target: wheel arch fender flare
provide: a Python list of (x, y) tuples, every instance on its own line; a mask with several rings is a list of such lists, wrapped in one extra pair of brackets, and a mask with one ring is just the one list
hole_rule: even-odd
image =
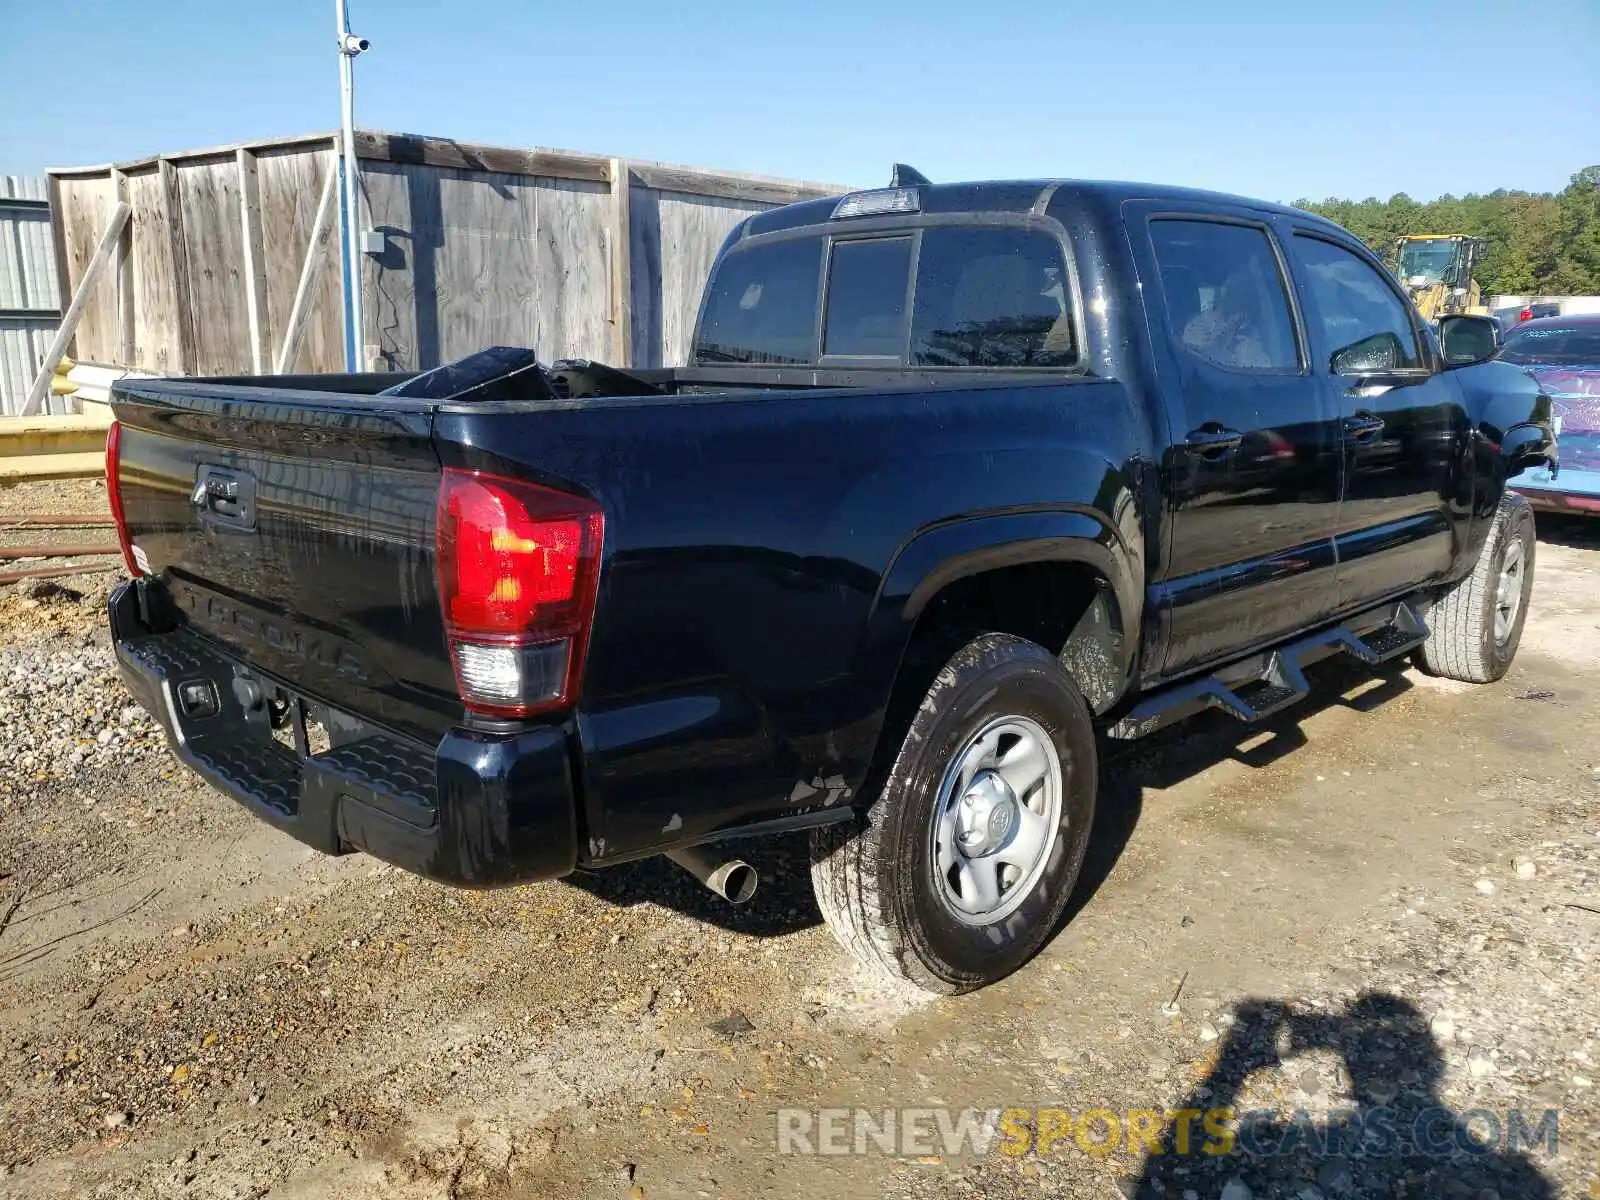
[(922, 530), (901, 547), (885, 572), (874, 607), (874, 625), (895, 638), (896, 676), (918, 623), (933, 602), (950, 587), (987, 573), (1036, 564), (1058, 563), (1083, 568), (1097, 578), (1097, 605), (1107, 622), (1104, 650), (1110, 658), (1112, 679), (1084, 689), (1094, 711), (1103, 711), (1124, 694), (1135, 674), (1144, 606), (1144, 544), (1132, 495), (1123, 491), (1107, 513), (1090, 506), (1064, 505), (983, 513), (943, 522)]

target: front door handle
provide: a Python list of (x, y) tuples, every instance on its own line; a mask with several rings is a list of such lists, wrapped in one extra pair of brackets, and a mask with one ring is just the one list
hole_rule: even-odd
[(1377, 437), (1384, 429), (1385, 423), (1382, 418), (1370, 413), (1359, 412), (1343, 420), (1343, 429), (1357, 441), (1368, 441)]
[(1228, 452), (1238, 448), (1242, 440), (1242, 434), (1212, 421), (1186, 435), (1186, 443), (1192, 449), (1197, 451), (1205, 458), (1212, 459), (1220, 457)]

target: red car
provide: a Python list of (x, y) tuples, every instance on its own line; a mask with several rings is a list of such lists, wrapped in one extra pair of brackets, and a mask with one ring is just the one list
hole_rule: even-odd
[(1600, 514), (1600, 314), (1540, 318), (1522, 323), (1509, 332), (1497, 356), (1503, 361), (1525, 366), (1552, 400), (1560, 449), (1558, 473), (1542, 467), (1528, 472), (1515, 481), (1514, 488), (1539, 509)]

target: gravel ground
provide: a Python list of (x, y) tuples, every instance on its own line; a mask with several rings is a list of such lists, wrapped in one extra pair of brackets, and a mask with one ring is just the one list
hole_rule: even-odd
[[(1075, 917), (1035, 964), (997, 988), (937, 1002), (857, 976), (819, 925), (796, 843), (752, 847), (763, 889), (750, 907), (731, 911), (660, 862), (511, 891), (454, 893), (358, 855), (328, 860), (265, 827), (179, 769), (119, 684), (101, 623), (109, 575), (70, 576), (60, 590), (0, 589), (0, 1194), (33, 1197), (799, 1197), (1343, 1197), (1600, 1195), (1600, 682), (1600, 529), (1543, 523), (1534, 608), (1516, 668), (1488, 689), (1324, 667), (1316, 698), (1259, 731), (1209, 718), (1111, 754), (1103, 773), (1103, 812)], [(860, 1106), (1008, 1110), (1029, 1153), (903, 1152), (812, 1156), (777, 1152), (778, 1111)], [(1317, 1154), (1314, 1142), (1350, 1111), (1411, 1127), (1420, 1113), (1444, 1112), (1446, 1140), (1517, 1110), (1559, 1109), (1559, 1146), (1443, 1157)], [(1300, 1142), (1279, 1155), (1180, 1153), (1175, 1120), (1150, 1129), (1161, 1152), (1037, 1141), (1059, 1114), (1225, 1107), (1266, 1113), (1250, 1126), (1255, 1146)]]

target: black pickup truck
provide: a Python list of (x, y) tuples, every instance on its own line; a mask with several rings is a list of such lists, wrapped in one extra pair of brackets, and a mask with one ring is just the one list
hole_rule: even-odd
[(109, 621), (128, 684), (186, 763), (265, 820), (330, 855), (360, 849), (439, 881), (476, 887), (540, 880), (666, 853), (736, 900), (755, 883), (740, 861), (706, 848), (734, 837), (810, 829), (815, 888), (825, 920), (862, 961), (940, 992), (968, 990), (1015, 970), (1050, 936), (1078, 876), (1096, 806), (1098, 736), (1133, 737), (1206, 707), (1255, 721), (1306, 696), (1305, 664), (1338, 652), (1375, 664), (1409, 654), (1424, 670), (1476, 682), (1500, 677), (1516, 651), (1533, 577), (1533, 518), (1506, 479), (1557, 457), (1548, 399), (1524, 370), (1494, 360), (1491, 326), (1468, 315), (1427, 326), (1377, 259), (1341, 227), (1288, 207), (1175, 188), (1048, 181), (889, 187), (752, 214), (730, 234), (708, 282), (688, 367), (631, 371), (501, 347), (422, 374), (137, 381), (116, 384), (107, 478), (132, 580), (112, 596)]

